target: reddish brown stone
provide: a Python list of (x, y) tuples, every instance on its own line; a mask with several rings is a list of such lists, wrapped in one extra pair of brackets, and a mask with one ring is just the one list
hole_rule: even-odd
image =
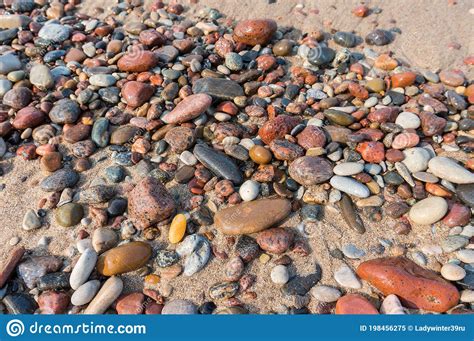
[(323, 129), (313, 125), (308, 126), (296, 136), (298, 144), (307, 150), (308, 149), (318, 147), (324, 147), (326, 143), (326, 136)]
[(358, 17), (363, 17), (367, 16), (369, 12), (369, 8), (367, 6), (363, 5), (359, 5), (352, 9), (353, 16), (354, 15)]
[(151, 29), (140, 32), (139, 39), (140, 42), (145, 45), (151, 47), (159, 47), (163, 45), (165, 43), (166, 39), (162, 34), (153, 29)]
[(416, 74), (412, 72), (408, 71), (407, 72), (403, 72), (395, 74), (391, 76), (392, 87), (394, 88), (399, 87), (406, 87), (411, 85), (415, 82), (416, 76)]
[(266, 44), (271, 38), (273, 34), (277, 29), (277, 25), (275, 21), (271, 20), (264, 20), (257, 19), (253, 20), (245, 20), (241, 21), (237, 24), (235, 28), (233, 37), (235, 41), (241, 43), (253, 46), (260, 44)]
[(363, 142), (358, 144), (356, 149), (361, 155), (364, 160), (370, 163), (381, 163), (385, 158), (384, 146), (381, 142), (369, 141), (367, 142)]
[(355, 82), (350, 82), (348, 88), (351, 95), (359, 99), (364, 100), (368, 98), (369, 94), (366, 88), (361, 85)]
[(145, 298), (144, 294), (139, 292), (134, 292), (136, 293), (131, 293), (123, 296), (118, 299), (116, 305), (116, 310), (118, 314), (128, 314), (133, 315), (142, 314), (145, 307), (143, 303)]
[(467, 207), (458, 203), (454, 203), (447, 215), (446, 215), (442, 221), (447, 227), (463, 226), (469, 223), (471, 216), (471, 210)]
[(377, 310), (367, 299), (362, 296), (358, 294), (348, 294), (338, 299), (335, 312), (337, 314), (349, 314), (353, 315), (364, 314), (380, 314)]
[(285, 135), (289, 134), (294, 127), (300, 122), (299, 118), (286, 115), (280, 115), (275, 118), (268, 121), (261, 127), (258, 133), (262, 140), (267, 144), (268, 144), (275, 139), (281, 139), (285, 137)]
[(142, 72), (150, 70), (158, 64), (159, 60), (157, 56), (153, 52), (141, 50), (137, 48), (132, 52), (125, 55), (118, 61), (117, 65), (120, 71), (131, 72)]
[(402, 161), (404, 159), (404, 155), (402, 151), (394, 149), (388, 149), (385, 154), (386, 160), (393, 163)]
[(370, 113), (366, 118), (372, 122), (384, 123), (389, 122), (395, 122), (399, 112), (399, 109), (396, 107), (385, 107), (376, 110)]
[(202, 93), (192, 95), (185, 98), (170, 112), (163, 117), (163, 121), (169, 124), (183, 123), (191, 120), (197, 117), (202, 113), (206, 111), (210, 106), (212, 102), (211, 96)]
[(438, 134), (442, 134), (447, 123), (447, 120), (432, 113), (422, 111), (419, 116), (421, 120), (421, 124), (422, 130), (425, 136), (432, 136)]
[(403, 132), (403, 133), (396, 135), (392, 143), (392, 148), (397, 149), (403, 149), (412, 147), (416, 146), (419, 142), (419, 137), (416, 133), (408, 132)]
[(157, 302), (151, 302), (147, 304), (146, 303), (145, 312), (146, 315), (161, 314), (164, 305), (156, 303)]
[(42, 124), (45, 120), (45, 114), (41, 111), (33, 107), (26, 107), (18, 111), (12, 123), (13, 127), (17, 129), (21, 130), (29, 128), (33, 128)]
[(265, 251), (276, 254), (280, 254), (286, 252), (289, 248), (293, 242), (294, 236), (292, 232), (287, 229), (281, 228), (272, 228), (261, 232), (258, 234), (256, 240), (259, 246)]
[(459, 70), (444, 70), (439, 73), (439, 75), (441, 82), (449, 86), (455, 87), (460, 86), (464, 83), (465, 79), (464, 74)]
[(163, 220), (171, 216), (175, 209), (175, 204), (172, 197), (164, 186), (157, 179), (150, 177), (146, 177), (130, 192), (128, 204), (128, 210), (130, 218), (138, 229), (143, 229)]
[(434, 272), (423, 268), (407, 258), (401, 257), (388, 257), (386, 258), (374, 259), (361, 263), (357, 270), (357, 274), (363, 279), (367, 281), (378, 289), (385, 295), (396, 294), (402, 301), (403, 305), (411, 308), (415, 308), (438, 312), (445, 312), (457, 304), (460, 296), (458, 290), (451, 284), (443, 279)]
[(45, 153), (41, 159), (41, 168), (49, 172), (53, 172), (60, 168), (61, 168), (62, 157), (61, 153), (52, 151), (54, 152)]
[(41, 294), (38, 299), (38, 304), (42, 314), (64, 314), (69, 304), (70, 300), (69, 296), (65, 292), (61, 292), (48, 291)]
[(5, 261), (0, 268), (0, 288), (3, 288), (9, 278), (22, 258), (25, 252), (24, 246), (17, 246), (8, 252), (8, 257)]
[(123, 87), (121, 91), (122, 96), (130, 107), (134, 108), (138, 107), (142, 105), (151, 98), (156, 88), (148, 84), (135, 81), (128, 81)]
[(274, 155), (276, 159), (280, 160), (284, 160), (291, 161), (296, 159), (304, 155), (304, 149), (299, 146), (286, 140), (281, 140), (277, 139), (270, 142), (270, 148)]

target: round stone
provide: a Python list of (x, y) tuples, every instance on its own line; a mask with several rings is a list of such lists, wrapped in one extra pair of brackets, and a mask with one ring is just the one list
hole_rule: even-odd
[(417, 129), (421, 124), (420, 118), (417, 115), (410, 112), (403, 112), (398, 115), (396, 120), (395, 123), (399, 125), (405, 129)]
[(241, 197), (243, 201), (251, 201), (257, 198), (258, 195), (260, 190), (260, 185), (257, 181), (251, 180), (246, 180), (241, 186), (239, 190), (240, 197)]
[(84, 213), (81, 205), (74, 203), (67, 203), (57, 209), (55, 215), (56, 221), (60, 226), (67, 227), (73, 226), (79, 223), (82, 218)]
[(318, 157), (304, 156), (297, 159), (290, 164), (289, 171), (290, 176), (301, 185), (309, 186), (321, 183), (326, 181), (330, 179), (333, 174), (332, 166), (328, 160)]
[(31, 83), (40, 89), (48, 89), (54, 86), (54, 80), (50, 70), (49, 69), (46, 65), (40, 64), (35, 64), (31, 69), (29, 78)]
[(289, 274), (288, 269), (286, 266), (282, 265), (277, 265), (272, 269), (271, 274), (271, 279), (273, 283), (277, 284), (282, 285), (288, 282), (289, 278)]
[(253, 161), (258, 164), (267, 164), (271, 162), (272, 156), (271, 152), (266, 148), (262, 146), (256, 145), (255, 145), (249, 149), (249, 155), (252, 160)]

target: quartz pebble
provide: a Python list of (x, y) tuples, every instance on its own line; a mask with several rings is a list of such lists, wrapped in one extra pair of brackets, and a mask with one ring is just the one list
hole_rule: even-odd
[(289, 275), (287, 267), (283, 265), (277, 265), (272, 269), (271, 274), (271, 279), (273, 283), (282, 285), (288, 282), (289, 278)]
[(84, 311), (84, 314), (103, 314), (121, 294), (123, 287), (123, 282), (119, 277), (113, 276), (107, 279), (98, 292), (92, 300)]
[(445, 199), (438, 197), (429, 197), (418, 202), (410, 209), (409, 214), (410, 219), (414, 222), (421, 225), (429, 225), (435, 223), (441, 219), (446, 214), (448, 209), (448, 205)]

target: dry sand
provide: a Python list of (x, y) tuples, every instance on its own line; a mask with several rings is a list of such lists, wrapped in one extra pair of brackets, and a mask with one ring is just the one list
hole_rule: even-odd
[[(271, 4), (263, 0), (250, 0), (230, 1), (206, 0), (200, 2), (185, 13), (192, 18), (203, 7), (210, 6), (218, 9), (229, 17), (237, 19), (264, 17), (277, 19), (279, 26), (294, 26), (304, 32), (324, 28), (327, 32), (330, 28), (353, 31), (364, 36), (377, 26), (388, 29), (398, 27), (402, 32), (391, 45), (379, 48), (379, 52), (390, 50), (414, 68), (425, 68), (435, 71), (440, 68), (461, 68), (471, 80), (472, 72), (461, 61), (468, 55), (473, 54), (472, 27), (473, 15), (468, 12), (474, 5), (471, 1), (459, 1), (457, 5), (449, 5), (447, 0), (434, 3), (427, 1), (366, 1), (370, 8), (380, 7), (382, 12), (362, 19), (351, 16), (351, 10), (359, 1), (281, 1)], [(39, 189), (38, 184), (45, 175), (40, 170), (38, 160), (28, 161), (17, 157), (0, 162), (6, 174), (0, 178), (0, 185), (5, 187), (0, 193), (0, 239), (4, 245), (0, 252), (0, 260), (5, 260), (11, 247), (8, 243), (13, 236), (21, 237), (20, 243), (36, 254), (48, 253), (68, 257), (76, 236), (81, 227), (66, 229), (55, 225), (51, 210), (45, 219), (45, 226), (37, 230), (26, 232), (21, 227), (22, 218), (28, 208), (37, 208), (38, 202), (46, 194)], [(368, 231), (362, 236), (348, 228), (335, 207), (326, 206), (324, 218), (306, 239), (313, 251), (308, 257), (292, 256), (294, 263), (290, 266), (291, 274), (308, 274), (314, 270), (316, 263), (322, 267), (323, 275), (320, 283), (338, 286), (333, 277), (333, 271), (342, 263), (329, 255), (329, 251), (351, 242), (366, 251), (378, 244), (380, 239), (390, 240), (394, 245), (404, 245), (410, 250), (419, 250), (421, 246), (438, 243), (448, 232), (447, 228), (437, 226), (433, 229), (415, 226), (409, 236), (398, 236), (393, 232), (394, 220), (386, 218), (379, 223), (365, 222)], [(187, 298), (199, 303), (206, 301), (207, 290), (211, 285), (224, 279), (223, 268), (226, 261), (212, 258), (204, 270), (189, 278), (181, 276), (171, 281), (174, 290), (170, 298)], [(264, 266), (256, 259), (245, 271), (256, 275), (257, 281), (251, 290), (258, 294), (258, 299), (244, 302), (251, 312), (266, 312), (279, 309), (281, 303), (291, 304), (281, 295), (278, 287), (269, 280), (274, 258)], [(81, 188), (97, 176), (104, 176), (104, 168), (112, 164), (107, 151), (102, 150), (91, 157), (95, 167), (81, 175)], [(126, 291), (141, 290), (143, 281), (133, 273), (124, 276)], [(232, 254), (222, 235), (218, 234), (213, 243), (222, 251)], [(96, 1), (85, 1), (81, 8), (83, 12), (90, 14), (95, 13)], [(299, 215), (295, 214), (281, 225), (293, 228), (300, 222)], [(47, 250), (38, 248), (37, 243), (42, 236), (48, 236), (51, 241)], [(163, 248), (167, 231), (164, 227), (161, 238), (154, 245), (155, 249)], [(109, 6), (114, 5), (115, 1), (104, 0), (99, 3), (107, 11)], [(303, 15), (294, 10), (297, 3), (304, 4)], [(459, 49), (451, 49), (447, 46), (453, 42), (461, 44)], [(436, 267), (436, 257), (430, 256), (430, 267)], [(375, 295), (368, 286), (364, 285), (363, 291), (368, 294)], [(350, 267), (355, 268), (360, 261), (348, 261)], [(137, 179), (133, 167), (129, 167), (135, 183)], [(364, 259), (375, 258), (375, 254), (368, 253)], [(393, 250), (388, 249), (385, 254), (390, 254)], [(333, 24), (327, 27), (329, 20)]]

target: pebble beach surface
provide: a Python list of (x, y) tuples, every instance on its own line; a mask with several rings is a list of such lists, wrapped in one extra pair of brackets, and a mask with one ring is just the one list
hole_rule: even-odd
[[(0, 10), (0, 194), (9, 209), (20, 211), (22, 217), (4, 240), (6, 250), (0, 268), (0, 311), (5, 313), (80, 314), (116, 313), (121, 314), (371, 314), (470, 313), (474, 299), (474, 229), (471, 218), (474, 201), (474, 85), (469, 75), (456, 68), (436, 70), (410, 68), (390, 52), (390, 44), (404, 37), (397, 29), (380, 27), (362, 34), (333, 30), (298, 33), (269, 19), (234, 20), (209, 7), (194, 18), (186, 16), (186, 8), (176, 3), (126, 1), (115, 4), (110, 15), (100, 19), (77, 12), (80, 1), (8, 0)], [(374, 9), (360, 5), (346, 14), (368, 21)], [(32, 193), (30, 198), (4, 197), (12, 189)], [(463, 67), (472, 67), (474, 56), (466, 55)], [(139, 12), (141, 20), (126, 20)]]

